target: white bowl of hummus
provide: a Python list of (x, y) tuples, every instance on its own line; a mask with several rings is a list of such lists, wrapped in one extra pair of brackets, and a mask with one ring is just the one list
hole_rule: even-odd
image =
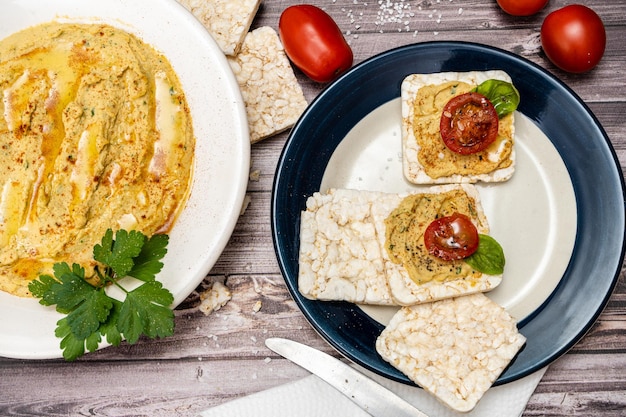
[(109, 0), (105, 1), (63, 0), (48, 3), (29, 0), (17, 0), (4, 5), (0, 21), (0, 86), (2, 94), (0, 177), (0, 316), (0, 356), (37, 359), (62, 357), (54, 330), (60, 315), (51, 307), (44, 307), (28, 294), (27, 282), (59, 261), (89, 264), (92, 249), (107, 228), (139, 230), (148, 235), (165, 231), (170, 237), (164, 266), (158, 278), (173, 294), (177, 306), (199, 285), (215, 263), (230, 238), (241, 209), (246, 190), (250, 159), (250, 146), (245, 110), (239, 89), (225, 56), (203, 26), (175, 0)]

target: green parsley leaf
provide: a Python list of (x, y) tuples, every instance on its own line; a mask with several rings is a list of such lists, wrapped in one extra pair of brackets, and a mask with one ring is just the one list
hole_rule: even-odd
[(39, 303), (48, 306), (56, 304), (54, 293), (51, 289), (52, 285), (53, 285), (59, 282), (53, 277), (49, 275), (40, 275), (39, 280), (35, 280), (29, 283), (29, 289), (33, 296), (37, 298), (40, 298)]
[(126, 298), (122, 305), (118, 322), (118, 327), (120, 331), (130, 343), (136, 342), (141, 334), (144, 334), (151, 338), (169, 336), (173, 334), (173, 311), (168, 307), (173, 301), (173, 297), (171, 293), (162, 287), (161, 283), (157, 281), (152, 281), (146, 283), (132, 291), (128, 293)]
[[(174, 299), (172, 294), (155, 279), (163, 266), (161, 260), (167, 252), (166, 247), (169, 239), (167, 235), (155, 235), (148, 238), (140, 232), (120, 230), (113, 236), (113, 231), (108, 229), (100, 243), (94, 246), (94, 259), (105, 268), (95, 267), (94, 276), (86, 277), (84, 268), (77, 264), (58, 263), (53, 266), (54, 276), (43, 275), (29, 284), (29, 289), (42, 305), (56, 305), (56, 311), (67, 315), (58, 321), (55, 335), (61, 339), (60, 346), (67, 361), (75, 360), (86, 352), (96, 350), (104, 337), (112, 346), (118, 346), (124, 336), (129, 343), (134, 343), (143, 335), (151, 338), (170, 336), (174, 330), (174, 314), (170, 307)], [(142, 280), (143, 284), (131, 291), (126, 290), (119, 280), (128, 276)], [(127, 297), (122, 301), (110, 297), (105, 290), (110, 285), (118, 286)]]
[[(82, 300), (75, 308), (68, 313), (67, 318), (67, 322), (75, 336), (79, 338), (86, 338), (96, 331), (100, 328), (101, 323), (105, 322), (112, 307), (112, 300), (105, 292), (103, 288), (95, 290), (84, 287), (80, 291)], [(90, 284), (85, 285), (90, 286)]]
[(500, 244), (492, 237), (488, 235), (479, 234), (479, 244), (477, 250), (470, 256), (464, 259), (466, 263), (476, 270), (489, 275), (499, 275), (503, 273), (505, 264), (505, 259), (503, 250)]
[(62, 313), (69, 313), (79, 305), (95, 288), (85, 281), (84, 269), (75, 263), (72, 270), (66, 263), (58, 263), (54, 265), (55, 276), (59, 282), (52, 285), (48, 294), (48, 299), (53, 300), (57, 306), (57, 310)]
[(112, 239), (112, 231), (108, 229), (102, 241), (101, 245), (95, 245), (93, 252), (95, 260), (111, 267), (116, 275), (121, 278), (125, 277), (134, 265), (134, 258), (139, 255), (146, 239), (145, 235), (137, 231), (128, 232), (124, 230), (120, 230), (116, 233), (115, 240)]
[(168, 243), (169, 237), (163, 234), (154, 235), (144, 243), (140, 253), (134, 258), (134, 266), (128, 273), (129, 276), (133, 277), (145, 282), (154, 281), (156, 275), (161, 271), (163, 264), (160, 260), (164, 257), (167, 252), (166, 248)]
[(120, 310), (121, 310), (122, 302), (111, 298), (112, 303), (112, 307), (109, 313), (109, 316), (105, 322), (100, 325), (99, 331), (109, 344), (113, 346), (119, 346), (122, 341), (122, 336), (117, 326)]
[(91, 352), (96, 351), (101, 341), (101, 336), (100, 332), (95, 332), (91, 334), (85, 339), (85, 345), (87, 349)]
[(63, 318), (57, 322), (57, 327), (54, 334), (59, 338), (61, 338), (60, 346), (63, 351), (63, 357), (68, 361), (72, 361), (83, 355), (85, 352), (85, 340), (77, 337), (73, 334), (70, 327), (67, 323), (67, 318)]

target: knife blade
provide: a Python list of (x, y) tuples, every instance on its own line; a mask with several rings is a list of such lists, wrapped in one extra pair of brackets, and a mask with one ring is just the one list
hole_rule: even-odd
[(325, 353), (306, 345), (288, 339), (276, 338), (269, 338), (264, 342), (268, 348), (316, 375), (339, 391), (369, 414), (375, 417), (392, 416), (396, 417), (429, 417), (389, 390), (347, 364)]

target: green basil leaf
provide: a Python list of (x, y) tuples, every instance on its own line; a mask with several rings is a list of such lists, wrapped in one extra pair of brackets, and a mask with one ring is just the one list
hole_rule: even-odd
[(465, 258), (465, 262), (478, 271), (488, 275), (499, 275), (503, 273), (505, 262), (504, 252), (501, 246), (495, 239), (488, 235), (480, 234), (479, 237), (479, 245), (477, 250), (469, 257)]
[(472, 90), (485, 96), (491, 101), (497, 113), (499, 118), (501, 118), (511, 113), (517, 109), (520, 101), (520, 96), (518, 90), (510, 83), (505, 81), (493, 79), (490, 79), (485, 81)]

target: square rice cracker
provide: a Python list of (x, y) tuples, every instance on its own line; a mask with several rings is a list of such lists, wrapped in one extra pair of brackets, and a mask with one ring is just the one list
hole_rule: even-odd
[(436, 397), (439, 401), (458, 412), (468, 412), (472, 410), (516, 355), (527, 340), (518, 330), (515, 320), (499, 305), (483, 294), (479, 293), (400, 309), (393, 317), (376, 341), (376, 349), (383, 359), (402, 372), (411, 380)]
[(355, 303), (377, 305), (395, 305), (386, 277), (384, 257), (384, 247), (380, 244), (379, 231), (372, 213), (372, 205), (377, 204), (386, 208), (389, 213), (400, 203), (403, 196), (376, 192), (344, 189), (332, 189), (325, 193), (315, 193), (306, 200), (307, 209), (301, 213), (299, 259), (298, 287), (301, 294), (310, 299), (326, 301), (346, 301)]
[(188, 10), (204, 25), (207, 30), (213, 37), (223, 52), (229, 56), (234, 56), (239, 52), (245, 36), (248, 31), (261, 3), (261, 0), (178, 0), (178, 2)]
[[(480, 181), (492, 183), (507, 181), (513, 175), (515, 168), (515, 146), (513, 146), (510, 157), (511, 165), (504, 168), (500, 168), (488, 173), (466, 175), (456, 174), (444, 177), (433, 178), (428, 175), (418, 158), (420, 147), (414, 134), (413, 123), (415, 112), (415, 97), (420, 88), (430, 85), (436, 85), (454, 81), (461, 81), (473, 85), (477, 85), (489, 79), (497, 79), (512, 82), (510, 77), (506, 72), (499, 70), (489, 70), (487, 71), (455, 72), (448, 72), (428, 74), (411, 74), (404, 79), (401, 86), (402, 130), (401, 128), (402, 144), (403, 172), (406, 179), (410, 182), (416, 184), (472, 183)], [(500, 149), (496, 152), (489, 154), (490, 159), (498, 160)], [(511, 138), (515, 136), (513, 115), (511, 115), (512, 124), (511, 129)]]
[[(482, 274), (478, 277), (470, 279), (463, 277), (442, 282), (435, 280), (420, 284), (414, 283), (403, 266), (392, 261), (386, 250), (385, 220), (408, 193), (397, 194), (358, 190), (332, 189), (325, 193), (316, 193), (307, 200), (307, 210), (303, 211), (301, 217), (298, 284), (300, 293), (308, 298), (326, 301), (345, 301), (363, 304), (399, 306), (416, 304), (478, 292), (490, 291), (501, 283), (503, 276)], [(479, 233), (488, 234), (489, 228), (476, 187), (470, 184), (448, 184), (423, 189), (418, 193), (440, 193), (460, 188), (475, 201), (477, 214), (474, 221)]]
[(293, 126), (308, 105), (301, 87), (298, 82), (275, 29), (266, 26), (255, 29), (246, 35), (240, 53), (234, 57), (227, 57), (237, 80), (245, 103), (250, 132), (250, 142), (254, 143), (288, 129)]

